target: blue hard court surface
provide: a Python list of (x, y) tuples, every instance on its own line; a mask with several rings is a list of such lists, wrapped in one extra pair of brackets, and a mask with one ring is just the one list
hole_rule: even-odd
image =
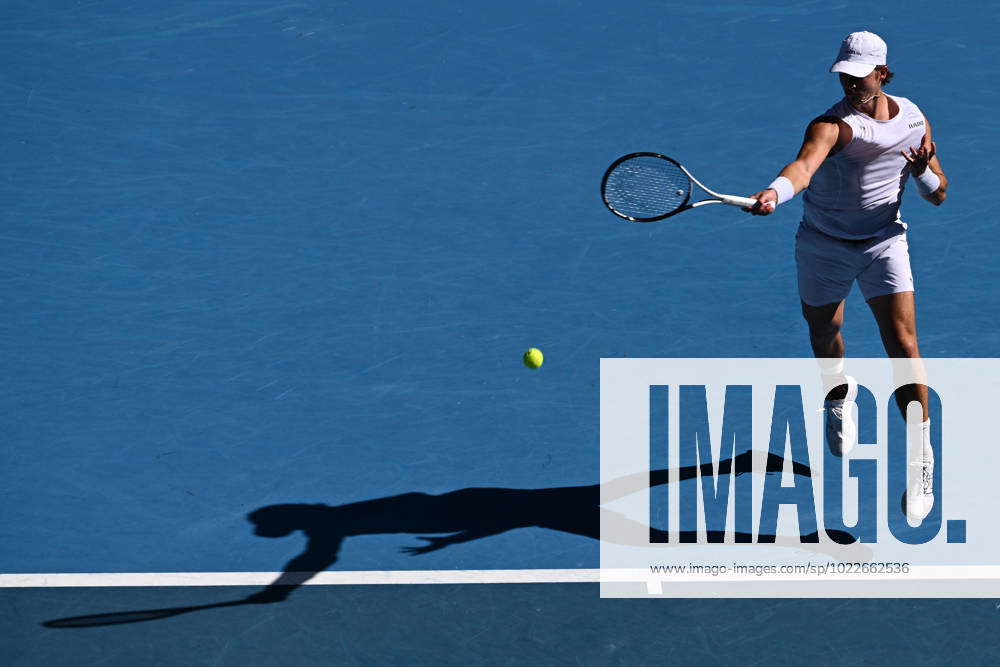
[[(349, 503), (470, 488), (554, 489), (598, 482), (598, 359), (617, 356), (798, 357), (810, 354), (795, 291), (792, 240), (800, 202), (762, 220), (714, 206), (655, 225), (626, 224), (609, 215), (596, 193), (606, 163), (631, 150), (660, 150), (679, 157), (710, 186), (732, 193), (753, 193), (795, 154), (806, 122), (839, 98), (836, 78), (826, 72), (843, 34), (866, 27), (886, 37), (896, 78), (888, 90), (914, 99), (929, 117), (952, 185), (945, 207), (927, 207), (910, 191), (904, 204), (916, 277), (922, 352), (935, 357), (995, 357), (998, 293), (992, 283), (997, 228), (990, 178), (998, 145), (992, 119), (1000, 60), (995, 6), (932, 2), (721, 4), (658, 2), (363, 3), (359, 2), (8, 2), (0, 10), (3, 160), (0, 164), (0, 327), (4, 445), (0, 451), (0, 573), (278, 571), (305, 544), (300, 535), (271, 540), (254, 535), (245, 514), (274, 503)], [(796, 663), (896, 659), (930, 663), (948, 645), (966, 662), (988, 662), (997, 650), (994, 601), (600, 601), (595, 585), (305, 587), (281, 604), (212, 610), (146, 623), (70, 631), (41, 627), (50, 618), (110, 611), (204, 604), (251, 593), (234, 588), (6, 589), (0, 591), (4, 664), (176, 664), (462, 662), (631, 663), (664, 659)], [(350, 536), (340, 544), (335, 570), (595, 568), (598, 543), (583, 530), (522, 528), (413, 557), (401, 548), (422, 543), (406, 531)], [(882, 344), (858, 292), (848, 302), (846, 334), (850, 355), (879, 356)], [(544, 349), (547, 363), (536, 373), (522, 368), (519, 354), (530, 345)]]

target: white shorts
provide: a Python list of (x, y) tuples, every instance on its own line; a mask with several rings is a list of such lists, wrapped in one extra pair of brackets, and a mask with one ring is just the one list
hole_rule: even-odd
[(807, 305), (818, 306), (840, 302), (846, 298), (855, 279), (866, 300), (888, 294), (914, 290), (909, 258), (905, 224), (891, 223), (876, 237), (860, 240), (846, 240), (829, 236), (802, 222), (797, 232), (795, 253), (800, 297)]

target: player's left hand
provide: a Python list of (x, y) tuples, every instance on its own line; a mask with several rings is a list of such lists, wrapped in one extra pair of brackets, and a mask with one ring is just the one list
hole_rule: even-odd
[(925, 171), (930, 161), (936, 153), (936, 146), (935, 142), (929, 140), (925, 137), (919, 148), (909, 147), (909, 154), (900, 150), (901, 155), (906, 159), (909, 164), (911, 176), (919, 176)]

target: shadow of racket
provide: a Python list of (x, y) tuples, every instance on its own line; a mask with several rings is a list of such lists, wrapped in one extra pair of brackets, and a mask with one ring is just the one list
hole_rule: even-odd
[(50, 628), (74, 628), (104, 626), (133, 623), (163, 619), (196, 611), (249, 604), (254, 604), (252, 600), (243, 599), (232, 601), (193, 606), (157, 609), (127, 611), (61, 618), (42, 622), (42, 626)]

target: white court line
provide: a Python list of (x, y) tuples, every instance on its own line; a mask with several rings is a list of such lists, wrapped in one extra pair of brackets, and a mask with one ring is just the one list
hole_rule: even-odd
[[(602, 581), (602, 571), (598, 569), (531, 569), (527, 570), (424, 570), (382, 571), (331, 571), (314, 574), (304, 585), (375, 585), (563, 583), (597, 583)], [(165, 572), (161, 573), (46, 573), (0, 574), (0, 588), (63, 587), (159, 587), (182, 586), (267, 586), (283, 574), (279, 572)], [(748, 573), (713, 576), (708, 573), (660, 574), (652, 575), (646, 570), (607, 570), (603, 572), (603, 582), (732, 583), (738, 585), (743, 582), (784, 581), (843, 582), (865, 580), (1000, 580), (1000, 566), (912, 566), (909, 573), (861, 573), (816, 575), (800, 574), (767, 574), (760, 576)]]
[[(600, 569), (538, 569), (534, 570), (436, 570), (372, 571), (331, 571), (314, 574), (304, 585), (438, 584), (515, 583), (595, 583), (600, 581)], [(149, 587), (174, 586), (265, 586), (275, 581), (283, 573), (279, 572), (184, 572), (180, 573), (76, 573), (0, 574), (0, 588), (23, 587), (124, 587), (136, 586)]]

